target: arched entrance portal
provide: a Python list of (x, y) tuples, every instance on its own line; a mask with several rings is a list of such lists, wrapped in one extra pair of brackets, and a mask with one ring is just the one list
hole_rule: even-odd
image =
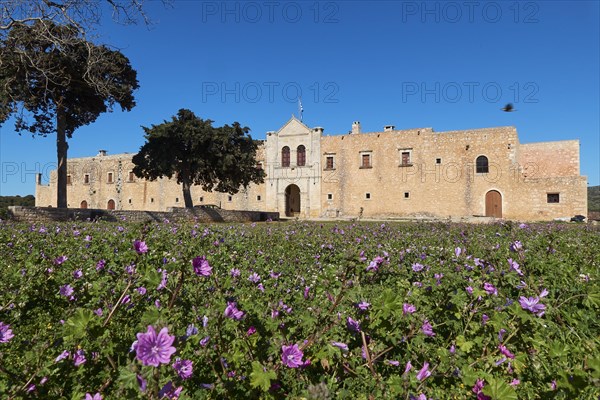
[(87, 209), (88, 207), (87, 201), (85, 200), (83, 200), (80, 204), (80, 208), (83, 209)]
[(485, 210), (485, 215), (489, 217), (502, 218), (502, 196), (499, 192), (495, 190), (491, 190), (486, 193)]
[(293, 184), (288, 186), (285, 190), (285, 215), (289, 217), (295, 216), (295, 215), (300, 213), (301, 200), (300, 197), (300, 188), (296, 185)]
[(115, 208), (115, 204), (114, 200), (110, 199), (107, 204), (107, 209), (110, 210), (114, 210)]

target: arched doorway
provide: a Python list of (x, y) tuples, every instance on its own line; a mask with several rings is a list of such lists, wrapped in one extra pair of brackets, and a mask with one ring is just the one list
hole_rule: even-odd
[(301, 200), (300, 197), (300, 188), (296, 185), (293, 184), (288, 186), (285, 190), (285, 215), (291, 217), (295, 215), (300, 213)]
[(80, 208), (83, 209), (87, 209), (88, 207), (87, 201), (83, 200), (80, 204)]
[(107, 204), (107, 209), (110, 210), (114, 210), (115, 208), (115, 204), (114, 200), (110, 199)]
[(489, 217), (502, 218), (502, 196), (499, 192), (495, 190), (491, 190), (486, 193), (485, 204), (485, 215)]

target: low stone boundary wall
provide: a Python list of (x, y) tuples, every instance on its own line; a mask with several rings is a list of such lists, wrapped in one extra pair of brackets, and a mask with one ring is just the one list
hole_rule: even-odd
[(145, 222), (150, 221), (162, 221), (166, 220), (173, 221), (218, 222), (254, 222), (272, 220), (279, 220), (279, 212), (248, 211), (230, 210), (210, 208), (195, 208), (191, 209), (181, 208), (172, 208), (165, 212), (132, 210), (79, 209), (63, 209), (48, 207), (36, 207), (10, 206), (7, 211), (12, 220), (26, 222), (53, 221), (63, 221), (76, 220), (81, 221), (92, 220), (115, 221)]

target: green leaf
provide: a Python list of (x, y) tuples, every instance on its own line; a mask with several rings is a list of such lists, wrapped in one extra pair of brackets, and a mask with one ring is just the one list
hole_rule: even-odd
[(491, 396), (493, 400), (517, 400), (517, 395), (514, 388), (502, 380), (500, 379), (490, 378), (483, 389), (483, 393), (486, 395)]
[(463, 335), (459, 335), (456, 339), (456, 343), (463, 352), (468, 353), (469, 353), (474, 344), (472, 341), (466, 341), (465, 337)]
[(252, 371), (250, 377), (251, 386), (255, 388), (259, 387), (265, 392), (269, 390), (271, 386), (271, 381), (277, 378), (276, 372), (270, 370), (266, 370), (259, 362), (255, 361), (252, 364)]
[(64, 336), (65, 340), (74, 339), (78, 339), (83, 338), (86, 334), (86, 329), (89, 322), (93, 316), (93, 312), (88, 310), (79, 308), (72, 317), (67, 320), (64, 325)]

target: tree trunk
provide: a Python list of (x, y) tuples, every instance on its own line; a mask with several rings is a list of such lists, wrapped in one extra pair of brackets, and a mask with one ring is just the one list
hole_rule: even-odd
[(193, 208), (193, 202), (190, 189), (191, 187), (190, 182), (185, 176), (182, 180), (183, 195), (184, 199), (185, 207), (188, 208)]
[(57, 173), (57, 208), (67, 208), (67, 157), (68, 145), (66, 139), (66, 135), (65, 131), (66, 127), (65, 115), (62, 106), (57, 106), (57, 160), (58, 164)]

